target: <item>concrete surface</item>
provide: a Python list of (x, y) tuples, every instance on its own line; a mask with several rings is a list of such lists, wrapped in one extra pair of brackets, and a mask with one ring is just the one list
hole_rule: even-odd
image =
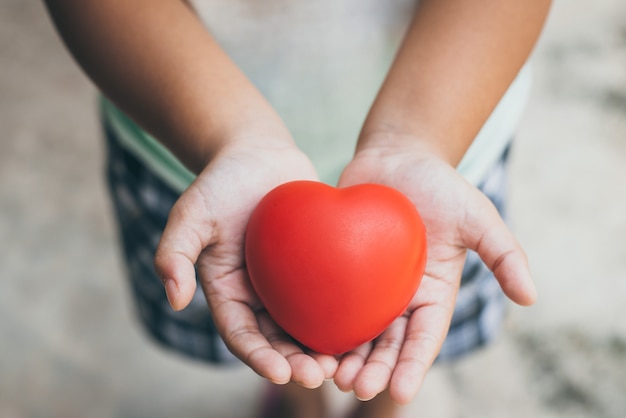
[[(0, 418), (37, 417), (253, 417), (261, 381), (245, 368), (215, 369), (166, 354), (146, 340), (133, 321), (102, 176), (102, 150), (94, 107), (94, 90), (63, 49), (39, 1), (3, 0), (0, 4), (0, 335)], [(557, 0), (536, 54), (536, 84), (513, 155), (510, 199), (514, 229), (528, 251), (540, 293), (540, 303), (528, 309), (512, 307), (501, 339), (492, 347), (455, 364), (434, 368), (413, 407), (416, 417), (626, 417), (626, 141), (626, 8), (621, 0)], [(347, 397), (336, 395), (338, 409)]]

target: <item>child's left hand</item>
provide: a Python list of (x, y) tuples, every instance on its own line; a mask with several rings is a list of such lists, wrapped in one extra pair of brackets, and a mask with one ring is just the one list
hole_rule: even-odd
[(537, 296), (530, 277), (525, 253), (506, 226), (493, 205), (479, 190), (468, 183), (448, 164), (432, 153), (419, 149), (416, 141), (400, 146), (360, 150), (343, 172), (338, 186), (347, 186), (359, 183), (380, 183), (396, 188), (408, 196), (418, 208), (427, 229), (428, 247), (428, 259), (422, 283), (404, 315), (396, 320), (386, 331), (373, 342), (366, 344), (343, 356), (335, 376), (335, 383), (344, 391), (352, 390), (359, 399), (370, 399), (388, 388), (393, 400), (402, 404), (407, 403), (417, 394), (426, 373), (435, 359), (445, 339), (454, 308), (467, 248), (476, 251), (495, 275), (506, 295), (515, 302), (522, 305), (532, 304)]

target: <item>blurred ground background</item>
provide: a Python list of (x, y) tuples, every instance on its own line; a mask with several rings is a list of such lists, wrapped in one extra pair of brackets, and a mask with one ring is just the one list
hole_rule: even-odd
[[(261, 381), (244, 368), (214, 369), (167, 354), (149, 343), (134, 323), (116, 245), (116, 238), (101, 172), (103, 151), (95, 111), (95, 92), (65, 52), (39, 2), (16, 0), (0, 1), (0, 287), (0, 417), (218, 417), (253, 417)], [(512, 158), (510, 203), (514, 229), (528, 252), (541, 296), (538, 305), (528, 309), (512, 307), (502, 337), (490, 348), (454, 364), (434, 368), (413, 406), (417, 417), (626, 417), (626, 8), (621, 0), (557, 0), (535, 56), (536, 82)], [(338, 409), (346, 398), (337, 396)]]

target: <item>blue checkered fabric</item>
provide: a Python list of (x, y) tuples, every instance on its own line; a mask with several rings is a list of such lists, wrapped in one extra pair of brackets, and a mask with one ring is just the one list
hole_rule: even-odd
[[(216, 364), (234, 363), (237, 359), (229, 352), (219, 335), (212, 320), (200, 286), (191, 303), (184, 311), (175, 312), (170, 308), (162, 285), (153, 267), (153, 258), (170, 210), (179, 194), (148, 169), (139, 159), (120, 144), (113, 131), (105, 125), (108, 152), (107, 169), (108, 182), (119, 228), (127, 274), (137, 314), (141, 323), (151, 337), (163, 346), (186, 356)], [(493, 339), (500, 327), (504, 312), (505, 302), (503, 295), (492, 274), (474, 252), (469, 252), (463, 273), (462, 284), (448, 335), (437, 361), (453, 359), (484, 345)], [(506, 152), (480, 188), (491, 199), (502, 214), (505, 183), (505, 170), (507, 158)]]
[[(461, 287), (458, 294), (455, 308), (448, 334), (436, 361), (445, 361), (457, 358), (492, 341), (500, 330), (505, 311), (506, 299), (500, 287), (493, 274), (480, 259), (477, 253), (470, 250), (467, 255), (462, 275)], [(486, 178), (479, 188), (494, 204), (502, 217), (506, 219), (505, 208), (505, 197), (507, 173), (506, 168), (508, 159), (509, 149), (507, 148), (497, 163), (490, 171)]]

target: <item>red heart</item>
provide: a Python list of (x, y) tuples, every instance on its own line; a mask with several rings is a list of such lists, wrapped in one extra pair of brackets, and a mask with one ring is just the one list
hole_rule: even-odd
[(419, 214), (410, 200), (397, 190), (382, 185), (366, 184), (343, 188), (336, 188), (313, 181), (297, 181), (284, 184), (272, 190), (262, 199), (249, 220), (245, 248), (247, 267), (252, 284), (265, 308), (278, 325), (299, 342), (320, 353), (333, 354), (343, 353), (375, 338), (405, 311), (420, 283), (426, 262), (426, 233)]

